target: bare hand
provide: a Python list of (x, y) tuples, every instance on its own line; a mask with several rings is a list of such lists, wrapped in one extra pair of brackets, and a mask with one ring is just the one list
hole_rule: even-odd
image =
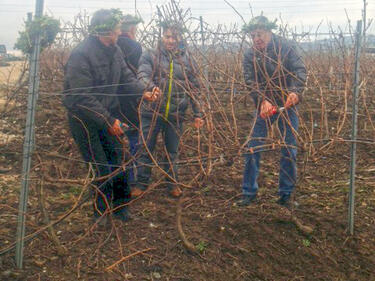
[(297, 94), (293, 92), (290, 92), (288, 96), (286, 101), (285, 106), (286, 109), (291, 107), (297, 104), (298, 104), (299, 100), (299, 98)]
[(145, 99), (150, 102), (153, 102), (157, 100), (161, 95), (161, 93), (160, 88), (156, 87), (154, 87), (152, 91), (153, 92), (149, 92), (149, 91), (144, 93), (143, 95), (144, 99)]
[(159, 87), (154, 87), (152, 91), (152, 94), (157, 98), (155, 99), (159, 99), (161, 97), (162, 93)]
[(203, 127), (204, 123), (204, 120), (201, 118), (195, 118), (194, 127), (198, 129)]
[(260, 117), (264, 119), (273, 115), (273, 106), (269, 101), (265, 100), (264, 100), (261, 105), (260, 116)]
[(153, 102), (157, 99), (156, 98), (152, 93), (153, 92), (144, 92), (143, 97), (146, 101)]

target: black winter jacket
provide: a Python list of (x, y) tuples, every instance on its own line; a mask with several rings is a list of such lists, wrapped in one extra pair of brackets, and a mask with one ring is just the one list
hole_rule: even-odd
[(162, 99), (158, 102), (150, 103), (144, 103), (142, 111), (152, 113), (156, 110), (160, 113), (164, 114), (168, 98), (169, 80), (171, 61), (173, 59), (173, 79), (170, 103), (170, 107), (169, 114), (172, 118), (183, 117), (188, 106), (191, 102), (195, 118), (201, 116), (199, 97), (199, 92), (200, 86), (197, 77), (197, 67), (185, 50), (181, 50), (177, 53), (173, 54), (169, 52), (160, 44), (158, 48), (144, 52), (141, 57), (139, 67), (138, 78), (146, 85), (149, 90), (156, 86), (160, 88), (163, 93)]
[[(125, 122), (134, 126), (138, 128), (138, 105), (141, 98), (142, 93), (138, 93), (132, 92), (125, 86), (120, 86), (118, 90), (121, 95), (119, 95), (119, 99), (121, 108), (121, 111), (125, 118)], [(133, 72), (136, 76), (137, 75), (139, 60), (141, 56), (142, 52), (142, 48), (141, 44), (122, 34), (117, 41), (117, 45), (119, 46), (123, 53), (125, 61), (128, 66)]]
[(300, 99), (304, 88), (306, 77), (306, 69), (294, 43), (276, 35), (272, 35), (271, 41), (268, 45), (265, 54), (253, 48), (249, 48), (244, 54), (243, 67), (244, 78), (256, 106), (259, 108), (260, 103), (264, 98), (276, 105), (283, 106), (289, 92), (294, 92), (298, 94)]
[(117, 44), (120, 48), (124, 54), (125, 60), (131, 70), (136, 74), (138, 70), (139, 60), (142, 54), (142, 47), (140, 43), (130, 38), (125, 35), (121, 35), (118, 39)]
[(64, 96), (63, 102), (69, 114), (77, 116), (87, 122), (94, 122), (101, 127), (107, 127), (113, 124), (115, 119), (119, 117), (119, 103), (117, 95), (118, 84), (125, 84), (128, 89), (134, 92), (143, 92), (144, 88), (143, 84), (138, 81), (133, 73), (124, 62), (123, 55), (119, 47), (116, 45), (108, 47), (103, 44), (97, 37), (89, 36), (74, 49), (71, 54), (65, 67)]

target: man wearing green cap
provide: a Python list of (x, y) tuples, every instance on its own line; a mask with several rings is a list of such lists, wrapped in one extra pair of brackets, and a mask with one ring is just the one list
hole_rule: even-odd
[(242, 190), (243, 196), (240, 205), (248, 205), (256, 200), (258, 188), (257, 180), (259, 172), (261, 148), (264, 144), (265, 139), (272, 124), (276, 123), (278, 136), (282, 139), (279, 181), (279, 198), (278, 203), (283, 206), (290, 207), (290, 197), (295, 187), (296, 181), (296, 164), (297, 146), (296, 137), (299, 125), (297, 106), (301, 100), (301, 95), (303, 91), (306, 78), (306, 70), (304, 65), (295, 45), (291, 42), (271, 32), (277, 27), (275, 22), (271, 22), (264, 15), (253, 18), (242, 30), (251, 37), (253, 44), (244, 54), (243, 67), (245, 82), (256, 107), (256, 116), (245, 156), (245, 165)]
[(116, 44), (120, 31), (120, 25), (122, 18), (121, 11), (114, 9), (102, 9), (94, 13), (90, 25), (90, 36), (83, 41), (72, 51), (65, 67), (64, 96), (64, 104), (68, 111), (68, 119), (72, 135), (85, 161), (91, 164), (95, 172), (95, 181), (96, 187), (94, 209), (94, 217), (98, 219), (111, 212), (108, 208), (112, 207), (116, 218), (124, 221), (128, 220), (128, 212), (124, 204), (131, 198), (125, 175), (122, 167), (123, 157), (121, 140), (124, 134), (123, 128), (128, 127), (119, 120), (119, 103), (117, 95), (118, 84), (126, 84), (130, 92), (144, 93), (144, 85), (138, 81), (133, 73), (124, 62), (122, 52)]
[(125, 57), (126, 62), (131, 69), (136, 73), (138, 69), (138, 65), (140, 57), (142, 53), (142, 47), (140, 43), (136, 41), (137, 25), (143, 21), (139, 18), (131, 15), (126, 15), (123, 17), (123, 21), (121, 25), (121, 33), (118, 39), (117, 43), (123, 52)]

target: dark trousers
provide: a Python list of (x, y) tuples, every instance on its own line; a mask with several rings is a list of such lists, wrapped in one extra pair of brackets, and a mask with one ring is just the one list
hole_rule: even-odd
[[(178, 149), (182, 128), (182, 122), (165, 121), (163, 117), (154, 117), (147, 115), (142, 115), (141, 124), (140, 123), (141, 132), (139, 142), (141, 152), (138, 161), (137, 177), (138, 187), (144, 190), (150, 182), (151, 176), (151, 171), (153, 163), (149, 153), (153, 153), (156, 143), (158, 134), (161, 132), (163, 137), (166, 154), (160, 165), (169, 176), (177, 181), (178, 177), (177, 161), (178, 157)], [(174, 187), (173, 181), (167, 178), (169, 190)], [(146, 148), (147, 144), (148, 151)]]
[(99, 128), (92, 122), (85, 121), (74, 116), (69, 116), (69, 125), (74, 140), (78, 146), (79, 149), (85, 162), (91, 163), (96, 176), (96, 178), (105, 177), (105, 179), (94, 181), (97, 188), (95, 192), (96, 203), (95, 210), (97, 212), (103, 213), (108, 206), (112, 203), (116, 207), (129, 201), (130, 199), (130, 192), (126, 178), (126, 172), (120, 170), (114, 176), (107, 177), (121, 165), (123, 158), (123, 153), (122, 146), (118, 139), (114, 136), (109, 135), (106, 128)]

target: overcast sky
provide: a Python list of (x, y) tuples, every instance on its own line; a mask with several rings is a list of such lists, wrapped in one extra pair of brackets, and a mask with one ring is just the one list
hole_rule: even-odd
[[(310, 28), (315, 29), (322, 22), (320, 31), (328, 31), (328, 23), (331, 23), (335, 27), (347, 28), (348, 24), (346, 10), (353, 26), (362, 16), (363, 0), (252, 0), (248, 1), (242, 0), (232, 1), (228, 0), (242, 15), (248, 21), (251, 17), (251, 12), (250, 5), (254, 15), (259, 15), (263, 10), (263, 14), (273, 19), (280, 17), (291, 26), (295, 26), (300, 33), (302, 26), (305, 31)], [(44, 0), (45, 4), (44, 9), (46, 13), (62, 20), (69, 20), (80, 11), (86, 10), (91, 14), (96, 10), (102, 8), (119, 8), (126, 13), (134, 13), (135, 9), (135, 0), (110, 0), (106, 1), (98, 0)], [(7, 48), (11, 50), (18, 35), (18, 31), (22, 28), (27, 12), (34, 12), (35, 0), (0, 0), (0, 44), (6, 44)], [(191, 9), (193, 16), (203, 16), (204, 20), (212, 25), (236, 23), (242, 24), (242, 20), (228, 4), (223, 0), (180, 0), (182, 7)], [(168, 1), (156, 0), (136, 0), (138, 10), (146, 22), (156, 10), (156, 5), (161, 5)], [(367, 0), (367, 15), (368, 19), (375, 18), (375, 0)], [(370, 28), (369, 33), (375, 34), (375, 23)]]

